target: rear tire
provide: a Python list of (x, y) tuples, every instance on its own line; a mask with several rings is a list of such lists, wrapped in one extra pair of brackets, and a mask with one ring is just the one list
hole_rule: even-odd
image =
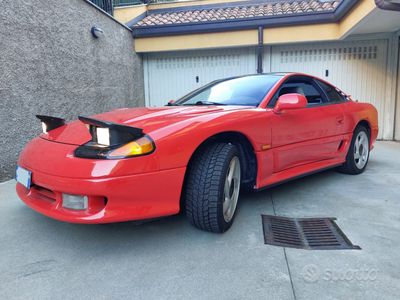
[(346, 157), (346, 161), (343, 165), (338, 168), (338, 171), (346, 174), (355, 175), (359, 174), (365, 171), (369, 160), (370, 148), (369, 150), (370, 142), (370, 135), (368, 129), (360, 124), (354, 131), (352, 140)]
[(241, 176), (241, 169), (238, 149), (233, 144), (217, 143), (209, 146), (199, 151), (192, 162), (190, 167), (187, 179), (185, 193), (185, 199), (186, 215), (190, 223), (196, 227), (203, 230), (218, 233), (224, 232), (230, 228), (234, 219), (240, 190)]

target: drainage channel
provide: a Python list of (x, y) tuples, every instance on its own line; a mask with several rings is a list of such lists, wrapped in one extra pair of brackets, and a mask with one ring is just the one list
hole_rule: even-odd
[(262, 219), (264, 235), (264, 240), (265, 244), (285, 247), (314, 250), (332, 250), (355, 249), (360, 250), (360, 247), (352, 244), (351, 242), (335, 222), (336, 218), (291, 218), (268, 215), (262, 215)]

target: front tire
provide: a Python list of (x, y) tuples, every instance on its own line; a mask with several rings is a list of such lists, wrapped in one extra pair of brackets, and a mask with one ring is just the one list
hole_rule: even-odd
[(216, 233), (220, 233), (224, 232), (230, 228), (234, 219), (240, 190), (241, 176), (241, 169), (238, 149), (233, 144), (217, 143), (200, 150), (194, 159), (189, 170), (188, 176), (186, 184), (185, 197), (186, 215), (191, 224), (200, 229)]
[(338, 169), (340, 172), (352, 175), (356, 175), (361, 173), (365, 171), (367, 165), (369, 160), (370, 148), (370, 135), (368, 129), (361, 125), (355, 129), (351, 143), (346, 158), (346, 162), (341, 166)]

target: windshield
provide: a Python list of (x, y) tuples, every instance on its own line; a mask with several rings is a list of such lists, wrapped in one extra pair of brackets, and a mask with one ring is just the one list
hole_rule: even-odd
[(282, 76), (276, 75), (254, 75), (252, 76), (248, 76), (215, 81), (185, 96), (173, 104), (176, 105), (233, 105), (254, 106), (258, 106), (272, 87), (273, 87)]

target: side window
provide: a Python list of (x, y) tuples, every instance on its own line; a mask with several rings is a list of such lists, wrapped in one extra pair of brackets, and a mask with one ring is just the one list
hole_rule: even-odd
[(273, 107), (276, 103), (279, 97), (285, 94), (296, 93), (304, 95), (307, 99), (309, 105), (315, 105), (323, 103), (324, 99), (320, 92), (312, 81), (309, 80), (293, 79), (284, 83), (280, 88), (271, 101), (268, 106)]
[(323, 102), (323, 98), (321, 94), (311, 82), (309, 83), (305, 83), (301, 84), (301, 88), (302, 88), (304, 92), (303, 94), (307, 99), (309, 105), (318, 104), (324, 103)]
[(340, 103), (346, 101), (346, 98), (334, 87), (318, 80), (317, 81), (318, 83), (325, 92), (328, 98), (327, 101), (330, 103)]

